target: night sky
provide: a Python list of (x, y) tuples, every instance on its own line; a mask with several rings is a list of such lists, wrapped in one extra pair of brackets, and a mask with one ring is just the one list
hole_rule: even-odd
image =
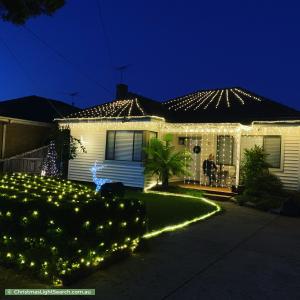
[[(1, 21), (0, 30), (0, 46), (1, 66), (0, 70), (1, 90), (0, 99), (5, 100), (30, 95), (37, 95), (71, 102), (72, 98), (77, 106), (85, 107), (113, 100), (115, 93), (115, 86), (120, 80), (120, 72), (115, 69), (119, 66), (129, 65), (124, 75), (124, 81), (132, 91), (157, 100), (164, 100), (186, 94), (195, 90), (239, 86), (266, 97), (300, 109), (300, 32), (299, 1), (284, 1), (264, 0), (206, 1), (192, 0), (180, 1), (154, 0), (150, 1), (132, 0), (101, 0), (100, 11), (96, 0), (69, 0), (66, 5), (52, 17), (43, 16), (30, 20), (26, 25), (28, 29)], [(74, 92), (79, 92), (77, 96), (69, 96)]]

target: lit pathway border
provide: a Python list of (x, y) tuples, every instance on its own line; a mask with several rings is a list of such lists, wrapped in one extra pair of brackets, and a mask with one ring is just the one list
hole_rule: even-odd
[(210, 205), (216, 208), (215, 209), (215, 210), (211, 212), (189, 220), (183, 222), (175, 225), (170, 225), (154, 231), (147, 233), (143, 236), (143, 238), (148, 239), (155, 237), (163, 233), (168, 232), (172, 232), (190, 225), (191, 224), (199, 221), (204, 220), (214, 215), (222, 210), (222, 208), (217, 204), (205, 198), (188, 195), (185, 195), (174, 193), (165, 192), (151, 191), (145, 188), (144, 192), (146, 193), (150, 193), (164, 195), (181, 197), (186, 198), (190, 198), (197, 199)]

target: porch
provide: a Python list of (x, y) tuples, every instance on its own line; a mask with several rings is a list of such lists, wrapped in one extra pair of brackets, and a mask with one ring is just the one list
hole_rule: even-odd
[[(197, 124), (189, 124), (189, 126), (182, 125), (185, 130), (181, 130), (177, 127), (176, 129), (170, 130), (173, 136), (173, 146), (178, 151), (187, 150), (191, 155), (191, 161), (186, 162), (187, 175), (180, 177), (175, 177), (170, 180), (173, 182), (179, 182), (187, 187), (192, 186), (206, 191), (212, 192), (231, 193), (231, 187), (239, 184), (240, 157), (241, 155), (241, 125), (222, 125), (222, 124), (211, 126), (207, 124), (203, 125)], [(210, 164), (214, 166), (212, 174), (204, 167), (210, 157)]]
[(205, 197), (212, 200), (221, 201), (229, 201), (236, 193), (233, 192), (230, 187), (222, 187), (210, 186), (200, 185), (199, 182), (190, 182), (178, 181), (176, 182), (172, 182), (171, 185), (189, 189), (199, 190), (203, 192), (204, 197)]

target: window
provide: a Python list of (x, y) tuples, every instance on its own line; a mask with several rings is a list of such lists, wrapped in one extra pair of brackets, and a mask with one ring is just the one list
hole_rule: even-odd
[(116, 131), (115, 136), (114, 161), (115, 160), (124, 160), (126, 161), (133, 160), (133, 143), (134, 131)]
[(114, 158), (115, 139), (115, 131), (108, 131), (107, 133), (106, 150), (106, 159), (111, 160), (115, 159)]
[(272, 167), (270, 168), (280, 168), (281, 162), (281, 136), (264, 136), (263, 139), (263, 147), (264, 151), (268, 154), (266, 158), (267, 163)]
[(143, 136), (143, 132), (134, 132), (133, 145), (133, 160), (136, 161), (140, 161), (142, 160)]
[(222, 165), (233, 165), (233, 147), (234, 143), (233, 138), (232, 136), (218, 136), (217, 139), (217, 164)]
[(142, 131), (129, 131), (123, 130), (125, 131), (107, 131), (106, 152), (106, 160), (133, 161), (143, 161), (143, 149), (145, 138), (149, 135), (157, 133), (148, 132), (146, 133)]

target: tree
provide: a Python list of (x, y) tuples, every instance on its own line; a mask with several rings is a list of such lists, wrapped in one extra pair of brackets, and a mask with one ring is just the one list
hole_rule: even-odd
[(47, 154), (42, 166), (41, 174), (44, 176), (57, 176), (59, 175), (59, 171), (57, 165), (57, 155), (54, 142), (52, 141), (51, 141), (48, 147), (48, 149)]
[(46, 15), (50, 16), (58, 9), (65, 5), (65, 0), (0, 0), (0, 15), (3, 20), (8, 21), (12, 23), (17, 25), (21, 25), (25, 24), (28, 19), (34, 17), (41, 15)]
[(69, 127), (61, 128), (56, 124), (51, 133), (47, 142), (48, 143), (54, 142), (57, 154), (58, 165), (60, 172), (65, 177), (67, 173), (68, 161), (76, 158), (79, 151), (85, 153), (86, 153), (86, 149), (80, 140), (74, 137), (70, 133)]
[(146, 154), (145, 169), (145, 173), (158, 176), (156, 177), (162, 182), (162, 186), (165, 190), (168, 186), (170, 176), (188, 175), (187, 167), (188, 167), (191, 160), (191, 155), (187, 150), (179, 151), (175, 151), (175, 147), (171, 146), (172, 136), (167, 134), (162, 141), (156, 138), (151, 139), (148, 146), (144, 150)]

